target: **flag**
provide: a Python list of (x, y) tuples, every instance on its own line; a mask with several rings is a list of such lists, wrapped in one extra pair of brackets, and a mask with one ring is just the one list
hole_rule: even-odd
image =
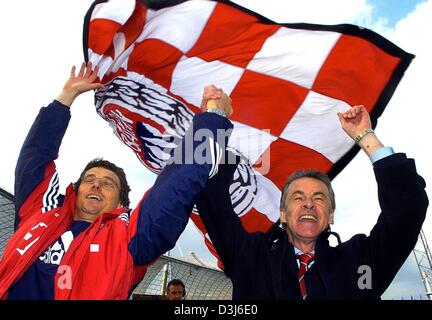
[[(266, 231), (279, 217), (279, 205), (281, 190), (289, 174), (300, 168), (315, 168), (327, 173), (332, 179), (346, 166), (360, 149), (342, 130), (336, 113), (348, 110), (351, 106), (363, 104), (371, 114), (373, 128), (414, 56), (404, 51), (373, 31), (353, 25), (279, 24), (228, 1), (193, 0), (187, 1), (162, 1), (110, 0), (94, 2), (86, 16), (84, 26), (84, 53), (86, 59), (99, 66), (99, 77), (106, 87), (95, 94), (97, 113), (108, 122), (119, 139), (132, 149), (145, 167), (157, 174), (162, 170), (178, 140), (185, 133), (194, 115), (199, 109), (204, 86), (210, 84), (220, 87), (232, 98), (234, 113), (231, 119), (234, 124), (234, 129), (229, 145), (230, 149), (243, 158), (233, 177), (230, 192), (234, 209), (248, 231)], [(203, 234), (206, 243), (212, 253), (217, 255), (198, 215), (195, 211), (190, 217)]]

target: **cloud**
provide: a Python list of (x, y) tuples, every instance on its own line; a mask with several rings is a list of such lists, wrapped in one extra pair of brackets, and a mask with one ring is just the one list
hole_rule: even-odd
[(292, 2), (294, 1), (278, 0), (255, 1), (247, 0), (234, 0), (238, 4), (248, 8), (263, 15), (276, 22), (283, 23), (305, 23), (328, 24), (355, 23), (364, 26), (371, 21), (372, 7), (368, 4), (366, 0), (354, 0), (350, 1), (340, 0), (329, 0), (325, 1), (307, 0)]
[(414, 257), (414, 253), (411, 253), (409, 257), (405, 263), (401, 268), (392, 283), (392, 284), (383, 295), (381, 299), (389, 300), (393, 299), (397, 300), (402, 299), (411, 299), (411, 297), (416, 300), (423, 299), (427, 299), (427, 296), (425, 294), (425, 289), (420, 277), (418, 268)]
[[(427, 185), (426, 189), (428, 194), (432, 194), (431, 182), (432, 174), (431, 158), (429, 148), (431, 135), (427, 131), (430, 127), (430, 121), (432, 114), (430, 98), (430, 73), (432, 69), (432, 42), (425, 40), (430, 37), (430, 30), (432, 30), (432, 0), (416, 5), (416, 9), (405, 18), (399, 21), (394, 28), (385, 34), (387, 38), (416, 56), (406, 73), (400, 85), (380, 121), (383, 139), (394, 145), (398, 151), (403, 151), (416, 160), (417, 170), (426, 179)], [(427, 217), (424, 229), (427, 235), (432, 235), (432, 217)]]

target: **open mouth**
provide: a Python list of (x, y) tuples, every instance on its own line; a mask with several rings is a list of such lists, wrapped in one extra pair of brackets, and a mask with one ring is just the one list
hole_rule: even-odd
[(315, 216), (311, 215), (302, 215), (301, 217), (300, 215), (299, 221), (309, 221), (318, 222), (318, 220)]
[(87, 199), (90, 199), (100, 201), (102, 200), (100, 196), (93, 194), (89, 194), (87, 197)]

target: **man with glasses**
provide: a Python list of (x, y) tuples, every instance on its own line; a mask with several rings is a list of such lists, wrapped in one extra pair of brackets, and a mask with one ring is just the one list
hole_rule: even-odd
[[(89, 63), (82, 65), (77, 76), (74, 67), (60, 95), (47, 107), (41, 109), (21, 149), (15, 172), (15, 205), (16, 209), (15, 232), (9, 241), (0, 262), (0, 299), (127, 299), (134, 288), (144, 276), (148, 264), (173, 247), (186, 226), (196, 198), (205, 187), (209, 178), (216, 174), (219, 160), (214, 157), (216, 147), (221, 152), (227, 141), (220, 143), (208, 136), (217, 137), (216, 131), (231, 129), (232, 125), (225, 115), (232, 115), (230, 100), (218, 90), (213, 90), (206, 98), (226, 98), (216, 108), (196, 115), (190, 129), (175, 151), (184, 155), (167, 165), (158, 177), (152, 189), (148, 191), (135, 210), (129, 209), (129, 187), (123, 170), (109, 161), (98, 158), (89, 162), (76, 183), (68, 187), (64, 196), (59, 194), (59, 182), (54, 162), (71, 116), (69, 109), (76, 97), (85, 92), (104, 87), (96, 81), (98, 70)], [(186, 144), (185, 139), (192, 139), (193, 151), (199, 144), (201, 150), (206, 149), (197, 162), (193, 154), (181, 153)], [(194, 132), (204, 129), (208, 130), (208, 134), (197, 139)]]

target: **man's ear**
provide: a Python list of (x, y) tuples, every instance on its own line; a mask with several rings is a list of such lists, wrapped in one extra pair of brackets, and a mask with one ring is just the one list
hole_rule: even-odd
[(280, 221), (281, 223), (285, 223), (287, 222), (286, 219), (286, 215), (285, 211), (280, 211)]
[(333, 225), (334, 223), (334, 210), (332, 210), (331, 212), (330, 210), (329, 217), (329, 225)]

